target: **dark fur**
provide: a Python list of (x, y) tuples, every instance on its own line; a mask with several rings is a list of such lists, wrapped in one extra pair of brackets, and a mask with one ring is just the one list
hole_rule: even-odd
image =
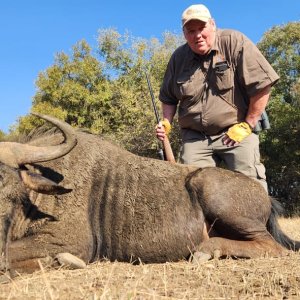
[(278, 223), (278, 216), (283, 214), (283, 208), (279, 202), (275, 199), (271, 198), (272, 207), (270, 216), (269, 217), (267, 224), (267, 229), (278, 243), (290, 250), (297, 251), (300, 249), (300, 242), (296, 241), (295, 241), (290, 238), (284, 233), (282, 231)]

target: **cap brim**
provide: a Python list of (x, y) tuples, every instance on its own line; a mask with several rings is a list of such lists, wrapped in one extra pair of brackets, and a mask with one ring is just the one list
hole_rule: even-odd
[(206, 17), (200, 17), (202, 18), (198, 17), (200, 18), (196, 17), (191, 17), (193, 18), (190, 18), (184, 21), (184, 23), (182, 23), (182, 27), (183, 27), (189, 22), (192, 20), (197, 20), (202, 22), (207, 23), (210, 18)]

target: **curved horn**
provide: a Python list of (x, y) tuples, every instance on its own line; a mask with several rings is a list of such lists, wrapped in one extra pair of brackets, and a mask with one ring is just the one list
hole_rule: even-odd
[(33, 113), (32, 114), (45, 120), (51, 123), (57, 127), (61, 130), (65, 138), (65, 142), (61, 144), (53, 146), (41, 146), (41, 147), (30, 145), (12, 142), (0, 142), (0, 162), (15, 168), (25, 164), (43, 162), (52, 160), (61, 157), (65, 155), (73, 149), (77, 143), (74, 129), (67, 123), (50, 116)]

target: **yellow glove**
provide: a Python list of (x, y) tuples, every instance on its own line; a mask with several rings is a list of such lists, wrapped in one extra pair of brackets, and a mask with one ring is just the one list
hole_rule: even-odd
[(170, 133), (171, 129), (171, 124), (170, 124), (168, 119), (164, 118), (163, 122), (162, 120), (161, 122), (165, 129), (166, 136), (167, 135)]
[(226, 133), (228, 137), (232, 140), (236, 142), (240, 142), (252, 133), (252, 130), (250, 126), (247, 122), (241, 122), (230, 127)]

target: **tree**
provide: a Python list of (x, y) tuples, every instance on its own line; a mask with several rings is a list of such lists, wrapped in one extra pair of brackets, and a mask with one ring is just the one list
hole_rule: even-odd
[[(73, 47), (71, 56), (61, 52), (56, 55), (54, 64), (45, 71), (40, 73), (36, 82), (37, 90), (33, 100), (32, 111), (49, 114), (64, 120), (74, 126), (88, 129), (94, 133), (107, 135), (133, 152), (141, 155), (156, 156), (155, 150), (157, 146), (157, 140), (154, 134), (155, 120), (149, 92), (146, 81), (145, 70), (149, 73), (155, 95), (157, 100), (160, 83), (170, 56), (177, 46), (182, 42), (182, 38), (170, 33), (164, 33), (162, 42), (155, 38), (149, 40), (133, 38), (127, 31), (123, 36), (113, 29), (99, 30), (98, 45), (98, 58), (92, 55), (90, 46), (84, 41), (79, 42)], [(28, 133), (43, 122), (31, 116), (20, 117), (17, 131), (21, 133)], [(173, 144), (177, 149), (179, 144), (177, 134)], [(173, 136), (176, 132), (176, 126), (174, 126)]]
[(1, 130), (0, 131), (0, 141), (3, 141), (5, 137), (5, 133)]
[[(93, 132), (102, 132), (109, 129), (109, 125), (107, 113), (111, 106), (111, 96), (110, 83), (103, 74), (101, 63), (96, 58), (92, 56), (90, 47), (84, 40), (74, 45), (71, 57), (64, 53), (60, 53), (56, 55), (54, 65), (50, 67), (45, 71), (40, 73), (36, 82), (37, 90), (33, 100), (32, 111), (43, 113), (48, 113), (66, 121), (71, 125), (90, 129)], [(22, 132), (27, 132), (37, 125), (37, 120), (32, 117), (26, 116), (20, 120), (19, 130)]]
[(299, 92), (300, 57), (300, 22), (291, 22), (285, 25), (276, 26), (272, 28), (264, 34), (262, 39), (258, 44), (259, 49), (262, 51), (268, 60), (276, 70), (280, 76), (280, 80), (274, 88), (274, 94), (282, 96), (285, 102), (295, 105), (300, 105)]
[(274, 87), (270, 103), (268, 107), (268, 111), (272, 127), (268, 132), (263, 134), (261, 146), (264, 159), (267, 171), (267, 175), (271, 193), (275, 196), (281, 199), (290, 212), (300, 211), (300, 104), (300, 81), (299, 77), (300, 71), (300, 22), (293, 22), (285, 25), (272, 27), (272, 29), (265, 33), (258, 46), (280, 76), (280, 80)]
[[(99, 54), (103, 61), (107, 73), (115, 77), (113, 81), (112, 95), (113, 103), (117, 110), (123, 117), (115, 131), (117, 134), (117, 139), (129, 150), (137, 154), (157, 157), (156, 151), (157, 145), (157, 140), (154, 134), (154, 129), (156, 122), (151, 102), (150, 94), (148, 88), (146, 80), (145, 71), (148, 72), (156, 100), (158, 100), (158, 93), (159, 89), (165, 69), (171, 54), (182, 42), (182, 38), (170, 33), (164, 33), (162, 42), (154, 38), (148, 41), (144, 39), (135, 39), (128, 33), (121, 35), (113, 29), (99, 30), (98, 45)], [(173, 146), (176, 152), (178, 148), (178, 136), (175, 129), (173, 132)], [(157, 103), (158, 108), (161, 106)]]

